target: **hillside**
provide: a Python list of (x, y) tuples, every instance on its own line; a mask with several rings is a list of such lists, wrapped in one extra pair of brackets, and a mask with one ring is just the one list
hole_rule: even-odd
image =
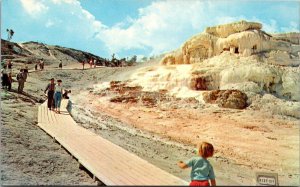
[[(65, 66), (66, 65), (79, 62), (86, 61), (92, 58), (96, 59), (96, 64), (100, 66), (105, 66), (112, 67), (121, 66), (121, 60), (114, 59), (114, 61), (108, 60), (93, 54), (75, 49), (63, 47), (55, 45), (49, 45), (41, 43), (35, 42), (16, 43), (1, 39), (2, 44), (1, 47), (2, 59), (13, 59), (13, 62), (20, 63), (28, 64), (32, 64), (38, 61), (43, 58), (46, 65), (52, 65), (57, 66), (61, 60)], [(124, 60), (123, 66), (126, 65), (125, 58)]]

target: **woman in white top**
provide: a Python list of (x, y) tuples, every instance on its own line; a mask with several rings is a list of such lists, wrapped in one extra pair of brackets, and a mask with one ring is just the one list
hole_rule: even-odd
[(60, 113), (60, 108), (62, 97), (62, 93), (63, 89), (61, 84), (62, 82), (61, 80), (57, 80), (57, 85), (55, 87), (54, 99), (55, 105), (55, 111), (56, 113)]

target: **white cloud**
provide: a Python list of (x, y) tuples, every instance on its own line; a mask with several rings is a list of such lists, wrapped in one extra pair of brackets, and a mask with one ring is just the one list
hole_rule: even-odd
[(125, 28), (126, 23), (119, 23), (112, 27), (103, 30), (96, 36), (104, 42), (111, 53), (116, 53), (124, 50), (135, 49), (150, 49), (150, 54), (148, 55), (158, 54), (173, 50), (179, 47), (182, 43), (193, 35), (202, 32), (207, 26), (211, 26), (228, 23), (241, 20), (246, 20), (259, 22), (263, 24), (263, 30), (273, 33), (279, 30), (277, 22), (273, 19), (266, 23), (255, 17), (250, 18), (243, 15), (235, 16), (226, 16), (212, 3), (205, 1), (186, 1), (170, 0), (168, 1), (157, 1), (146, 7), (139, 10), (139, 15), (137, 19), (129, 19), (131, 23)]
[[(189, 1), (176, 0), (156, 1), (145, 7), (138, 10), (138, 14), (136, 18), (126, 17), (123, 22), (117, 23), (111, 27), (105, 25), (93, 15), (82, 7), (79, 0), (21, 0), (24, 9), (30, 14), (43, 12), (48, 10), (48, 16), (42, 20), (43, 24), (49, 28), (58, 25), (61, 33), (64, 33), (75, 41), (81, 41), (86, 44), (90, 42), (95, 42), (93, 46), (100, 47), (108, 51), (109, 54), (115, 53), (117, 56), (120, 52), (133, 50), (144, 50), (149, 52), (149, 56), (158, 54), (173, 50), (179, 47), (182, 43), (193, 35), (202, 31), (208, 26), (213, 26), (219, 24), (223, 24), (244, 19), (244, 20), (255, 21), (259, 22), (263, 24), (263, 29), (267, 32), (290, 31), (299, 31), (299, 27), (295, 22), (291, 22), (288, 27), (279, 27), (276, 20), (268, 20), (268, 22), (263, 21), (255, 17), (250, 18), (243, 15), (235, 16), (227, 16), (225, 11), (220, 11), (220, 7), (208, 1), (189, 0)], [(106, 46), (99, 46), (102, 42)], [(100, 43), (97, 46), (95, 43)]]
[(46, 21), (45, 26), (45, 27), (49, 28), (54, 26), (58, 26), (62, 24), (64, 22), (62, 20), (55, 17), (51, 17), (53, 18), (50, 18)]
[(208, 20), (204, 13), (205, 6), (208, 2), (196, 1), (179, 1), (173, 0), (171, 1), (162, 1), (154, 2), (146, 8), (139, 9), (139, 17), (135, 20), (126, 18), (132, 23), (127, 28), (123, 28), (123, 24), (118, 24), (111, 28), (106, 29), (100, 33), (97, 37), (103, 41), (111, 52), (117, 52), (129, 49), (140, 49), (151, 48), (151, 54), (156, 54), (179, 47), (182, 42), (182, 36), (185, 35), (189, 36), (189, 33), (194, 33), (190, 31), (201, 31), (200, 29)]
[[(87, 51), (97, 54), (106, 52), (102, 48), (104, 43), (99, 39), (95, 38), (96, 34), (107, 27), (100, 22), (102, 21), (96, 20), (95, 16), (83, 8), (78, 0), (20, 0), (22, 6), (25, 12), (31, 15), (34, 19), (28, 19), (28, 22), (36, 25), (37, 27), (36, 31), (34, 35), (41, 40), (46, 41), (51, 41), (52, 44), (63, 45), (63, 46), (76, 48)], [(49, 39), (49, 34), (51, 34), (51, 39)], [(48, 30), (42, 30), (46, 28)]]
[(21, 0), (21, 3), (26, 12), (30, 15), (34, 17), (35, 16), (36, 16), (41, 13), (45, 12), (49, 9), (48, 8), (45, 4), (42, 3), (45, 1), (35, 0)]
[(126, 21), (116, 24), (113, 28), (108, 28), (98, 34), (98, 38), (104, 42), (111, 53), (131, 49), (150, 49), (150, 55), (157, 54), (176, 49), (186, 40), (195, 34), (203, 31), (205, 27), (228, 23), (241, 20), (253, 21), (262, 23), (264, 31), (272, 33), (276, 32), (297, 31), (299, 32), (299, 27), (295, 22), (291, 23), (289, 27), (279, 27), (278, 22), (280, 20), (269, 19), (271, 20), (264, 20), (243, 15), (233, 16), (227, 16), (223, 6), (206, 1), (197, 1), (191, 0), (187, 1), (173, 0), (167, 0), (165, 1), (157, 1), (146, 7), (139, 10), (138, 18), (134, 19), (128, 19), (130, 24)]
[(53, 3), (58, 4), (64, 3), (71, 4), (76, 4), (80, 3), (76, 0), (52, 0)]
[(45, 26), (48, 28), (54, 25), (54, 22), (50, 19), (46, 22)]
[(264, 30), (269, 33), (276, 33), (278, 30), (277, 22), (276, 21), (272, 19), (271, 21), (270, 19), (270, 23), (263, 23), (262, 22), (263, 26), (262, 30)]

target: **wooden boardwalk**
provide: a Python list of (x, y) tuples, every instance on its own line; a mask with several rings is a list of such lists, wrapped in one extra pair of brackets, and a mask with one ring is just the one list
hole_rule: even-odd
[(83, 166), (93, 174), (95, 180), (99, 180), (106, 185), (187, 185), (187, 182), (153, 165), (148, 162), (116, 145), (86, 129), (76, 124), (66, 109), (68, 100), (62, 100), (61, 115), (47, 109), (46, 102), (39, 106), (38, 111), (38, 126), (51, 136), (79, 161), (80, 166)]

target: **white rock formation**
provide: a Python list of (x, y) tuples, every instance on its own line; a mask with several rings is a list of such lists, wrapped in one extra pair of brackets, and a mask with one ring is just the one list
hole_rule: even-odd
[(233, 23), (221, 25), (216, 26), (212, 27), (207, 27), (205, 30), (206, 33), (211, 34), (218, 37), (225, 38), (232, 34), (237, 33), (248, 30), (259, 30), (262, 28), (262, 24), (254, 22), (251, 22), (241, 21), (239, 22)]
[[(299, 56), (298, 52), (300, 51), (299, 44), (299, 40), (300, 34), (298, 33), (278, 34), (273, 36), (268, 34), (261, 30), (262, 26), (260, 23), (241, 21), (238, 22), (206, 28), (204, 32), (194, 36), (183, 44), (178, 50), (167, 55), (162, 59), (161, 64), (165, 65), (176, 64), (186, 64), (197, 63), (220, 54), (225, 51), (228, 51), (233, 54), (238, 54), (242, 56), (249, 56), (263, 52), (269, 52), (273, 50), (278, 51), (283, 51), (287, 52), (299, 61)], [(292, 60), (290, 63), (286, 63), (283, 65), (293, 65), (298, 63)]]
[[(300, 47), (298, 39), (299, 33), (276, 35), (275, 38), (261, 30), (261, 24), (242, 21), (237, 23), (229, 24), (208, 28), (203, 32), (193, 37), (183, 44), (181, 48), (174, 51), (166, 55), (162, 60), (160, 65), (140, 69), (132, 75), (130, 84), (142, 86), (145, 91), (152, 91), (167, 90), (170, 95), (183, 98), (188, 97), (196, 98), (199, 102), (204, 103), (202, 94), (210, 90), (219, 90), (237, 89), (247, 94), (248, 98), (247, 103), (255, 105), (255, 108), (264, 108), (269, 111), (279, 114), (300, 117), (299, 111), (300, 101), (300, 71), (299, 62)], [(279, 109), (272, 102), (279, 104), (284, 108)], [(268, 110), (264, 106), (268, 100)]]

